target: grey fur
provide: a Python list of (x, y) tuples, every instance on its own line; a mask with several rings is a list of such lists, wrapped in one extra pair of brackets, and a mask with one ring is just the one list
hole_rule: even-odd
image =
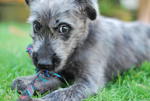
[[(30, 3), (31, 15), (28, 21), (32, 23), (35, 20), (37, 20), (44, 26), (38, 34), (33, 33), (33, 51), (38, 52), (41, 46), (45, 45), (45, 50), (49, 53), (49, 47), (54, 51), (61, 60), (59, 66), (55, 67), (53, 71), (57, 72), (64, 76), (68, 80), (74, 80), (74, 84), (67, 88), (59, 89), (41, 98), (36, 99), (32, 99), (32, 101), (80, 101), (85, 98), (96, 93), (100, 89), (113, 77), (117, 75), (120, 72), (127, 70), (132, 67), (142, 63), (144, 61), (150, 61), (150, 25), (145, 25), (139, 22), (135, 22), (129, 23), (119, 21), (119, 20), (107, 18), (102, 16), (99, 16), (97, 2), (96, 0), (32, 0)], [(70, 33), (69, 39), (65, 40), (57, 33), (51, 28), (56, 27), (58, 22), (63, 22), (68, 23), (74, 28)], [(96, 19), (93, 18), (91, 19), (89, 14), (94, 14), (91, 12), (86, 11), (85, 7), (89, 7), (92, 12), (95, 7), (96, 15), (97, 15)], [(60, 81), (55, 80), (55, 84), (53, 83), (49, 83), (49, 89), (53, 89), (53, 85), (61, 86)], [(20, 78), (15, 81), (13, 87), (15, 88), (17, 84), (16, 81), (20, 80), (24, 81), (25, 80)], [(54, 82), (50, 78), (49, 82)], [(40, 86), (39, 89), (40, 92)]]

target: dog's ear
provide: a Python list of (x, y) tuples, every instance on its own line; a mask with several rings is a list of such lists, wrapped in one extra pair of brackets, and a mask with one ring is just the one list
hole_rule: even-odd
[(25, 0), (26, 4), (29, 5), (30, 5), (31, 2), (35, 0)]
[(90, 5), (86, 5), (84, 9), (87, 16), (90, 20), (95, 20), (97, 16), (96, 10), (91, 6)]
[(82, 10), (87, 17), (91, 20), (95, 20), (97, 16), (97, 12), (95, 8), (94, 9), (94, 4), (90, 1), (92, 0), (76, 0), (78, 4), (79, 4), (82, 9)]

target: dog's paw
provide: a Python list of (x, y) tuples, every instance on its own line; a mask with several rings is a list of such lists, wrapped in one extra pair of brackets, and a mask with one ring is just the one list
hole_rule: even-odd
[(33, 101), (32, 98), (31, 98), (27, 96), (22, 96), (16, 101)]
[(14, 80), (11, 86), (12, 91), (13, 90), (17, 90), (18, 92), (19, 93), (21, 93), (19, 92), (24, 90), (25, 90), (27, 86), (25, 85), (24, 81), (20, 79), (15, 79), (17, 80)]
[(29, 76), (21, 77), (18, 78), (13, 81), (11, 86), (12, 90), (22, 91), (26, 89), (27, 88), (27, 84), (28, 85), (33, 81), (36, 76), (34, 74), (33, 76)]

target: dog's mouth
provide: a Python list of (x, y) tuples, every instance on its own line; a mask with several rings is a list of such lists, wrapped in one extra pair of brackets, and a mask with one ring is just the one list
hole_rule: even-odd
[(43, 70), (54, 71), (54, 67), (55, 69), (54, 65), (53, 67), (47, 66), (38, 66), (40, 65), (36, 66), (38, 70), (43, 71)]

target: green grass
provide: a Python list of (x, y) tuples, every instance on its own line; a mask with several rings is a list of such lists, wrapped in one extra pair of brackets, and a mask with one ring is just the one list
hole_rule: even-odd
[[(26, 46), (31, 42), (31, 40), (28, 34), (30, 30), (29, 25), (25, 24), (11, 23), (0, 23), (0, 72), (1, 70), (0, 77), (0, 101), (16, 101), (18, 95), (15, 91), (11, 91), (10, 86), (12, 82), (12, 80), (16, 78), (17, 77), (22, 76), (29, 75), (34, 73), (34, 67), (26, 52), (25, 51)], [(109, 83), (108, 84), (107, 86), (96, 95), (87, 99), (87, 100), (84, 101), (150, 101), (150, 63), (144, 63), (141, 67), (141, 68), (130, 70), (127, 72), (122, 75), (124, 76), (118, 76), (118, 78)]]

